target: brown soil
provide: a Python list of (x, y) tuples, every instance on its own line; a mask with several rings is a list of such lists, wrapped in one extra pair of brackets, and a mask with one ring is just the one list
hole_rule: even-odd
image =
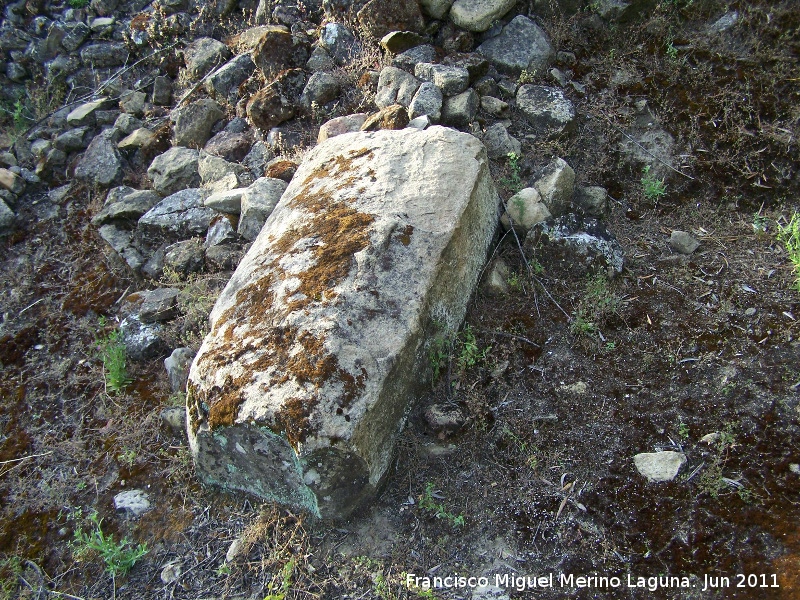
[[(469, 597), (470, 589), (434, 590), (432, 597), (406, 587), (404, 573), (431, 576), (556, 575), (555, 589), (506, 593), (515, 598), (800, 598), (800, 476), (789, 467), (800, 462), (800, 346), (797, 341), (800, 298), (786, 252), (774, 233), (797, 208), (800, 13), (793, 2), (669, 0), (628, 26), (602, 27), (588, 9), (572, 19), (550, 19), (545, 24), (557, 48), (577, 54), (574, 77), (590, 83), (587, 98), (575, 98), (581, 117), (577, 133), (567, 140), (531, 144), (523, 120), (515, 116), (511, 132), (524, 142), (523, 178), (557, 154), (568, 161), (582, 185), (604, 185), (614, 199), (605, 223), (626, 250), (626, 270), (605, 285), (565, 268), (542, 253), (526, 257), (536, 277), (531, 278), (513, 236), (505, 236), (493, 251), (518, 275), (508, 295), (475, 294), (467, 316), (480, 348), (492, 347), (477, 367), (459, 369), (457, 343), (449, 367), (413, 415), (402, 437), (394, 470), (376, 504), (346, 523), (330, 525), (198, 485), (185, 443), (159, 429), (159, 410), (182, 400), (171, 396), (161, 362), (129, 364), (131, 384), (123, 395), (108, 394), (94, 339), (111, 329), (121, 297), (140, 288), (89, 223), (100, 202), (91, 190), (75, 188), (52, 221), (35, 218), (37, 195), (19, 208), (26, 225), (0, 249), (0, 598), (165, 598), (360, 598)], [(632, 105), (644, 97), (673, 137), (683, 160), (667, 180), (667, 195), (655, 201), (644, 196), (640, 171), (622, 160), (616, 148), (635, 118)], [(104, 533), (147, 544), (148, 552), (127, 575), (109, 576), (98, 553), (79, 554), (71, 543), (91, 511), (100, 513)], [(649, 485), (633, 466), (633, 455), (660, 449), (684, 451), (688, 460), (674, 482)], [(442, 440), (428, 431), (421, 413), (433, 402), (457, 404), (470, 417), (459, 435)], [(182, 304), (183, 315), (170, 332), (176, 345), (202, 335), (203, 313), (222, 282), (211, 280), (202, 298)], [(133, 487), (147, 489), (156, 508), (136, 521), (113, 514), (113, 495)], [(621, 577), (620, 588), (558, 587), (558, 573)], [(627, 587), (628, 577), (685, 576), (693, 587), (650, 590)], [(689, 231), (703, 244), (689, 257), (674, 255), (667, 242), (674, 229)], [(704, 27), (728, 10), (739, 10), (740, 23), (730, 35), (707, 35)], [(729, 578), (730, 587), (703, 591), (704, 576)], [(180, 578), (161, 581), (162, 568), (171, 563), (181, 568)], [(223, 566), (231, 542), (243, 536), (236, 559)], [(573, 327), (575, 313), (591, 318), (594, 328)], [(508, 165), (495, 164), (496, 181), (509, 179)], [(631, 74), (621, 85), (615, 76), (621, 68)], [(110, 318), (105, 331), (97, 322), (101, 314)]]

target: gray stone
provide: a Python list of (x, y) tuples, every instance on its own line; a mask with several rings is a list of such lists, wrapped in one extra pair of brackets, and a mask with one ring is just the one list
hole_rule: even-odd
[(92, 19), (89, 25), (91, 32), (98, 33), (103, 33), (108, 30), (114, 25), (116, 21), (114, 17), (99, 17)]
[(167, 106), (171, 104), (172, 96), (172, 80), (166, 76), (160, 75), (155, 77), (153, 85), (152, 99), (152, 103), (159, 106)]
[[(160, 418), (163, 426), (174, 436), (180, 438), (186, 438), (186, 407), (170, 407), (162, 410), (160, 414)], [(164, 576), (162, 570), (162, 580), (166, 583), (170, 582)], [(176, 392), (185, 391), (185, 390), (172, 390)], [(187, 366), (187, 377), (188, 375), (188, 364)], [(173, 566), (172, 563), (167, 566)], [(169, 358), (164, 361), (169, 360)], [(184, 384), (185, 387), (185, 379)]]
[(264, 141), (257, 141), (252, 147), (246, 156), (241, 160), (242, 164), (248, 168), (252, 175), (256, 178), (263, 176), (267, 165), (274, 157), (273, 152)]
[(338, 23), (328, 23), (322, 30), (320, 36), (320, 44), (329, 54), (337, 64), (343, 65), (349, 62), (356, 56), (360, 49), (358, 44), (352, 32), (346, 27)]
[(308, 49), (305, 38), (293, 35), (285, 28), (274, 27), (265, 33), (250, 54), (255, 65), (263, 74), (267, 82), (272, 81), (281, 71), (303, 67), (307, 61), (309, 56)]
[(608, 210), (608, 197), (606, 189), (602, 187), (594, 186), (584, 187), (580, 186), (575, 189), (574, 199), (574, 203), (585, 215), (593, 217), (602, 217)]
[(85, 46), (81, 49), (80, 54), (84, 66), (96, 68), (113, 67), (123, 65), (128, 61), (129, 53), (124, 43), (118, 42), (96, 42), (90, 45)]
[(282, 180), (268, 177), (258, 178), (241, 196), (241, 214), (238, 226), (238, 233), (246, 240), (254, 241), (277, 204), (287, 187), (287, 183)]
[(380, 41), (381, 46), (388, 52), (392, 54), (398, 54), (424, 43), (425, 38), (417, 33), (412, 31), (392, 31), (384, 36)]
[(252, 182), (252, 176), (248, 169), (243, 165), (231, 162), (201, 151), (198, 166), (198, 170), (203, 186), (209, 189), (212, 193), (231, 190), (236, 188), (249, 186)]
[(199, 150), (180, 147), (174, 147), (154, 158), (146, 173), (153, 183), (154, 188), (160, 195), (169, 195), (178, 191), (199, 186), (201, 180), (198, 172)]
[(482, 96), (480, 101), (481, 109), (492, 116), (499, 118), (504, 118), (508, 117), (510, 110), (509, 104), (497, 98), (490, 96)]
[(394, 57), (392, 61), (392, 66), (413, 72), (417, 64), (424, 63), (430, 63), (434, 61), (437, 55), (435, 48), (431, 45), (427, 44), (412, 48)]
[(136, 117), (140, 117), (144, 115), (146, 99), (146, 94), (139, 91), (130, 91), (121, 96), (119, 104), (121, 110), (125, 113), (127, 113)]
[(230, 271), (238, 265), (244, 254), (243, 250), (239, 245), (225, 244), (218, 244), (220, 245), (211, 246), (206, 249), (206, 264), (210, 271)]
[[(514, 225), (520, 226), (524, 232), (527, 232), (531, 227), (548, 219), (552, 216), (537, 190), (534, 188), (525, 188), (514, 195), (506, 201), (507, 211), (507, 216), (510, 217)], [(510, 226), (511, 221), (507, 222)]]
[(286, 90), (284, 85), (280, 81), (275, 81), (251, 96), (246, 105), (246, 113), (253, 125), (266, 132), (295, 116), (295, 99), (290, 90)]
[(226, 101), (235, 106), (238, 95), (238, 88), (253, 72), (255, 66), (249, 54), (240, 54), (232, 59), (209, 75), (204, 84), (207, 93), (212, 96), (222, 101)]
[(105, 108), (108, 104), (108, 99), (101, 99), (83, 104), (77, 107), (70, 112), (67, 117), (67, 122), (70, 127), (94, 126), (96, 122), (96, 112)]
[(172, 111), (171, 118), (174, 123), (174, 145), (196, 148), (202, 148), (211, 136), (211, 130), (215, 123), (224, 117), (224, 112), (219, 104), (213, 100), (205, 98), (194, 102), (190, 104)]
[(423, 415), (427, 426), (441, 439), (443, 439), (457, 432), (462, 429), (466, 422), (466, 416), (462, 408), (455, 404), (449, 404), (441, 403), (429, 406), (425, 411)]
[(468, 127), (475, 118), (480, 103), (480, 99), (477, 93), (473, 89), (470, 89), (460, 94), (446, 98), (443, 103), (442, 112), (442, 122), (453, 127)]
[(238, 237), (230, 218), (226, 215), (218, 215), (212, 222), (205, 239), (204, 246), (205, 249), (222, 244), (225, 244), (237, 241)]
[(556, 217), (566, 213), (570, 208), (574, 190), (575, 172), (562, 158), (554, 158), (538, 175), (533, 185), (539, 193), (542, 201), (547, 207), (552, 215)]
[(206, 482), (240, 490), (325, 517), (344, 518), (379, 487), (392, 461), (396, 438), (413, 397), (429, 383), (430, 369), (425, 342), (437, 326), (454, 333), (462, 320), (496, 226), (498, 198), (493, 185), (484, 148), (476, 138), (447, 128), (435, 127), (424, 130), (361, 132), (337, 136), (310, 151), (257, 239), (217, 301), (210, 318), (211, 329), (190, 369), (187, 402), (190, 444), (198, 473)]
[(618, 241), (597, 220), (588, 218), (584, 219), (572, 214), (567, 214), (536, 225), (528, 232), (525, 242), (525, 249), (529, 252), (535, 252), (543, 261), (556, 263), (558, 268), (570, 270), (577, 274), (600, 273), (613, 277), (621, 273), (624, 262), (624, 253)]
[(188, 74), (195, 80), (199, 79), (229, 59), (232, 54), (226, 45), (219, 41), (208, 37), (203, 37), (195, 40), (184, 50), (184, 55)]
[(169, 246), (165, 250), (164, 263), (164, 269), (168, 268), (184, 277), (192, 273), (201, 271), (205, 263), (203, 245), (201, 240), (196, 238), (177, 242)]
[(212, 220), (217, 214), (214, 210), (203, 206), (203, 192), (199, 189), (185, 189), (166, 197), (154, 207), (139, 219), (138, 226), (145, 234), (151, 234), (161, 237), (184, 238), (194, 235), (204, 236)]
[(148, 147), (155, 143), (157, 138), (156, 134), (143, 127), (133, 131), (124, 138), (118, 143), (118, 148), (123, 151), (135, 150)]
[(216, 192), (204, 200), (204, 205), (217, 211), (237, 215), (241, 213), (241, 198), (245, 188), (235, 188), (231, 190)]
[(116, 511), (123, 511), (135, 517), (138, 517), (152, 509), (148, 494), (144, 491), (140, 489), (128, 490), (119, 493), (114, 496), (114, 503)]
[(511, 272), (508, 266), (503, 259), (498, 257), (489, 266), (486, 277), (483, 284), (483, 290), (490, 294), (506, 294), (510, 291), (508, 283)]
[(486, 128), (484, 133), (483, 140), (490, 158), (497, 160), (506, 158), (509, 153), (521, 154), (521, 142), (509, 134), (505, 126), (501, 123), (496, 123)]
[(159, 288), (154, 290), (141, 292), (138, 293), (141, 298), (141, 303), (138, 310), (139, 319), (144, 323), (150, 323), (167, 321), (176, 317), (178, 312), (177, 301), (180, 291), (174, 288)]
[(410, 120), (406, 126), (407, 127), (423, 130), (432, 124), (429, 115), (421, 115)]
[(366, 113), (358, 113), (354, 114), (337, 117), (326, 122), (321, 126), (318, 134), (317, 143), (321, 143), (330, 138), (341, 134), (359, 131), (368, 116)]
[(737, 23), (739, 15), (737, 11), (730, 11), (715, 21), (715, 22), (708, 26), (709, 33), (721, 33), (731, 28)]
[(499, 71), (517, 76), (524, 70), (543, 72), (555, 57), (555, 53), (544, 31), (528, 18), (520, 15), (507, 24), (499, 35), (484, 42), (478, 47), (477, 51), (488, 59)]
[(700, 242), (697, 240), (687, 232), (679, 230), (673, 230), (670, 237), (669, 243), (671, 248), (678, 253), (688, 255), (693, 253), (700, 246)]
[(313, 72), (327, 71), (331, 71), (336, 68), (336, 64), (328, 52), (323, 47), (316, 47), (312, 52), (310, 57), (306, 64), (306, 70)]
[(557, 68), (552, 68), (549, 72), (551, 77), (558, 85), (562, 87), (566, 87), (569, 83), (569, 79), (566, 74)]
[(687, 461), (686, 456), (682, 453), (671, 451), (663, 451), (665, 452), (647, 453), (641, 453), (634, 456), (634, 463), (639, 473), (647, 478), (648, 482), (665, 482), (672, 481), (677, 475), (680, 469)]
[(120, 182), (123, 175), (123, 163), (116, 146), (109, 135), (105, 132), (94, 137), (75, 168), (75, 178), (102, 187), (109, 187)]
[(96, 226), (103, 225), (115, 221), (136, 221), (157, 204), (160, 200), (160, 196), (156, 193), (150, 190), (143, 190), (141, 191), (132, 191), (122, 197), (118, 200), (106, 203), (99, 213), (92, 218), (92, 223)]
[(412, 120), (422, 115), (427, 115), (431, 123), (438, 123), (441, 118), (443, 99), (442, 91), (432, 82), (426, 81), (420, 85), (409, 107), (409, 118)]
[(116, 119), (113, 127), (125, 136), (138, 129), (143, 127), (143, 122), (131, 114), (124, 112)]
[(424, 13), (435, 19), (442, 19), (447, 13), (452, 5), (454, 0), (420, 0), (420, 6)]
[(6, 204), (3, 200), (0, 200), (0, 235), (6, 235), (14, 230), (16, 222), (16, 218), (14, 213)]
[[(18, 196), (24, 192), (26, 185), (26, 183), (23, 177), (14, 171), (3, 168), (0, 171), (0, 188), (4, 189)], [(11, 168), (19, 170), (16, 166)]]
[(6, 66), (6, 75), (11, 81), (19, 83), (25, 80), (28, 76), (26, 69), (21, 65), (17, 63), (13, 62), (9, 62)]
[(576, 113), (573, 105), (561, 89), (545, 86), (527, 84), (519, 87), (516, 96), (518, 108), (525, 116), (538, 135), (553, 136), (574, 129)]
[(455, 0), (450, 10), (450, 18), (454, 24), (462, 29), (473, 32), (483, 32), (489, 29), (495, 21), (501, 18), (515, 6), (517, 0)]
[(100, 227), (98, 231), (100, 237), (110, 245), (119, 256), (123, 258), (130, 268), (137, 272), (141, 268), (145, 261), (138, 249), (133, 244), (133, 233), (129, 231), (122, 229), (112, 224), (107, 224)]
[(466, 90), (469, 84), (469, 73), (466, 68), (427, 63), (420, 63), (415, 66), (414, 73), (416, 78), (422, 81), (432, 82), (441, 89), (442, 93), (445, 97), (452, 96), (459, 94)]
[(253, 143), (253, 136), (252, 131), (248, 130), (241, 132), (236, 132), (223, 130), (211, 138), (204, 147), (204, 151), (212, 155), (234, 162), (238, 162), (244, 159), (251, 150)]
[(300, 105), (309, 111), (313, 105), (321, 106), (336, 99), (339, 93), (339, 83), (336, 77), (329, 73), (325, 72), (315, 72), (309, 79), (304, 89), (300, 98)]
[(416, 78), (408, 73), (396, 67), (387, 66), (381, 70), (375, 102), (378, 107), (382, 109), (395, 104), (399, 104), (407, 108), (413, 99), (414, 95), (420, 84)]

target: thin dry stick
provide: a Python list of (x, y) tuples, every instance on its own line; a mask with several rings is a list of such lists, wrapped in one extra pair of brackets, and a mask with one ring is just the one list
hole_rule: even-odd
[(492, 330), (481, 330), (477, 330), (490, 335), (495, 335), (509, 338), (518, 340), (524, 342), (537, 348), (541, 348), (541, 346), (532, 341), (525, 337), (504, 332), (500, 331)]
[(44, 453), (25, 456), (20, 458), (12, 459), (4, 461), (0, 461), (0, 465), (4, 465), (21, 461), (29, 459), (48, 455), (53, 453), (53, 451), (49, 451)]

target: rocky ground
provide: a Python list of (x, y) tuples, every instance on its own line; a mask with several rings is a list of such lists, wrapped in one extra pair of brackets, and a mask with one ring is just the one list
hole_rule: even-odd
[[(2, 128), (0, 162), (0, 598), (504, 598), (800, 598), (800, 507), (798, 294), (795, 271), (779, 233), (797, 211), (800, 14), (792, 1), (610, 0), (307, 2), (156, 0), (23, 0), (5, 5), (0, 28)], [(183, 424), (185, 370), (206, 331), (207, 313), (311, 146), (327, 137), (361, 129), (424, 127), (439, 123), (470, 132), (485, 143), (506, 213), (462, 330), (430, 354), (438, 379), (410, 416), (389, 481), (376, 503), (344, 523), (319, 523), (301, 514), (202, 487), (193, 474)], [(423, 588), (417, 577), (554, 575), (554, 588), (520, 591), (505, 579), (497, 589)], [(620, 586), (596, 581), (582, 587), (579, 576), (620, 577)]]

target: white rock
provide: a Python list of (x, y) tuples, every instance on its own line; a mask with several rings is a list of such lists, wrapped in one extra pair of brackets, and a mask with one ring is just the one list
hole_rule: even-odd
[(663, 482), (672, 481), (677, 475), (681, 467), (687, 461), (686, 456), (682, 453), (671, 451), (663, 451), (665, 452), (647, 453), (640, 453), (634, 457), (634, 462), (639, 473), (647, 478), (649, 482)]
[(125, 511), (135, 516), (139, 516), (151, 510), (151, 504), (147, 493), (140, 489), (135, 489), (122, 492), (114, 496), (114, 501), (115, 509), (119, 511)]
[(510, 198), (507, 202), (508, 214), (516, 225), (518, 225), (526, 231), (536, 224), (544, 221), (551, 217), (551, 213), (543, 202), (540, 193), (534, 188), (525, 188)]
[(516, 0), (456, 0), (450, 10), (450, 18), (455, 25), (468, 31), (481, 32), (488, 30), (494, 21), (504, 16), (516, 4)]

